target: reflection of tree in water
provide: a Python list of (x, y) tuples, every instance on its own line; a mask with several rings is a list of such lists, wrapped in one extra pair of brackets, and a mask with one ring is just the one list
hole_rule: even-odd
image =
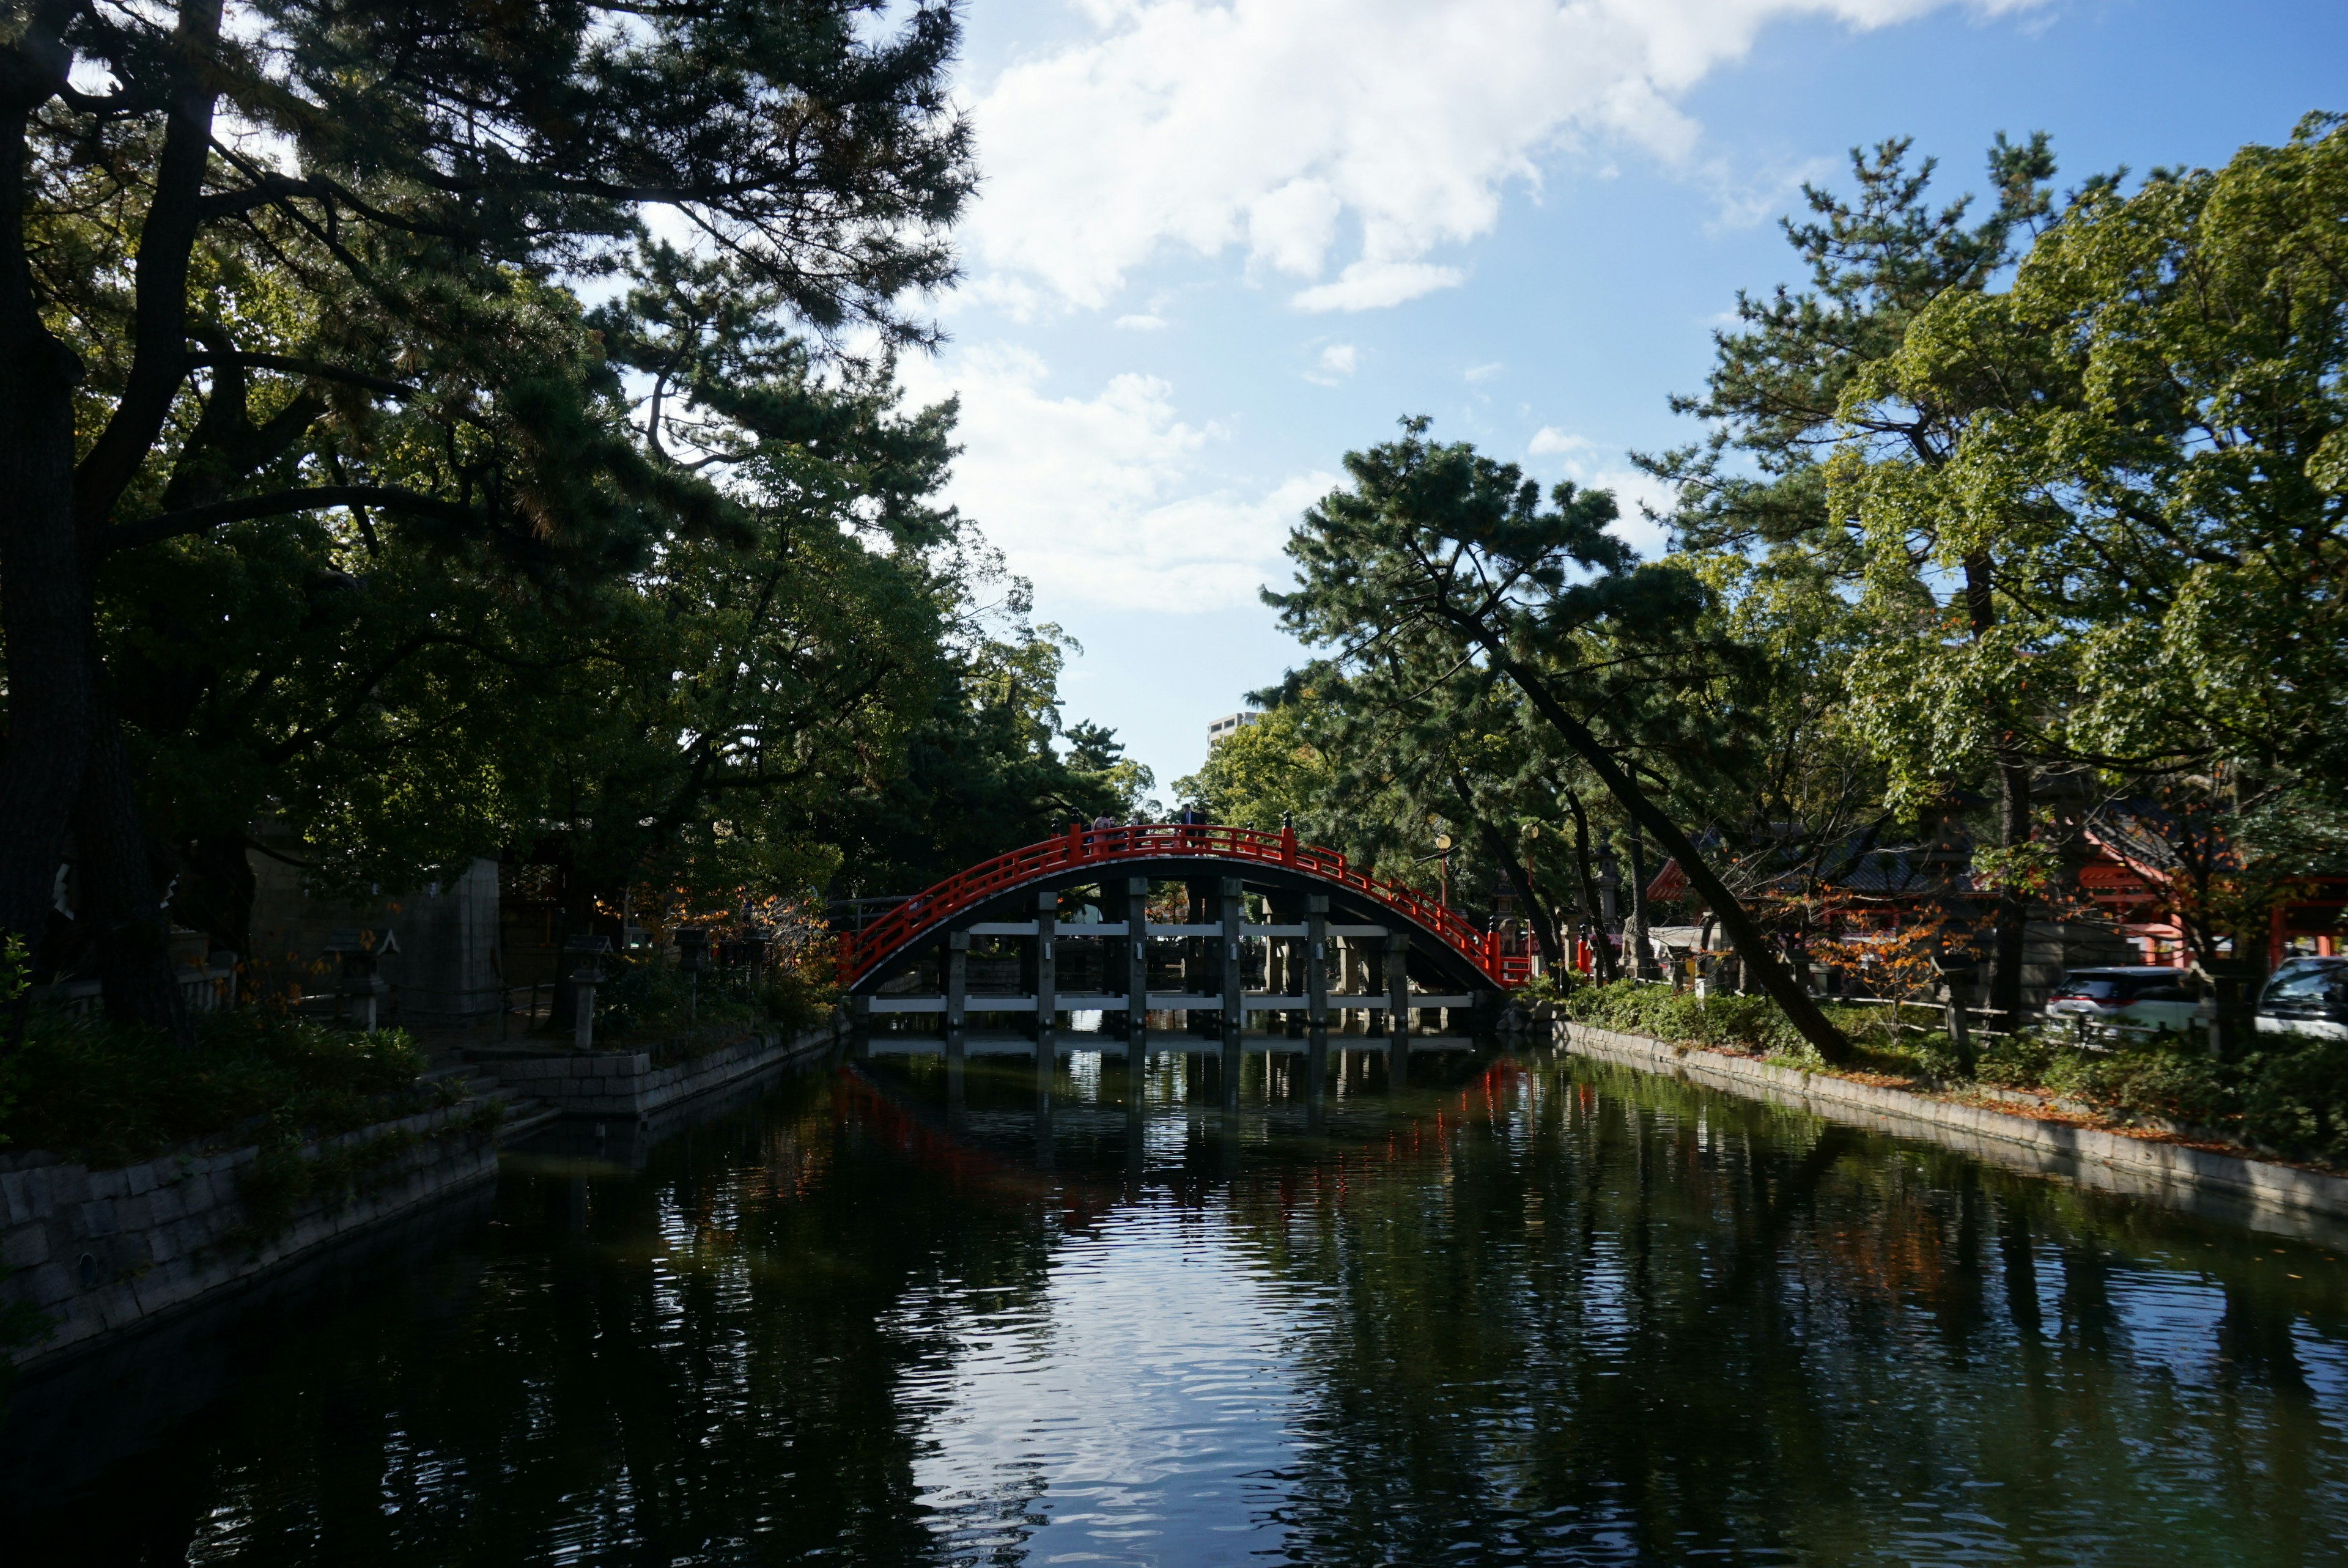
[[(2315, 1560), (2343, 1531), (2342, 1446), (2322, 1407), (2340, 1395), (2308, 1358), (2340, 1357), (2339, 1276), (2297, 1247), (1635, 1073), (1459, 1060), (1417, 1064), (1399, 1116), (1348, 1110), (1328, 1137), (1229, 1138), (1210, 1115), (1148, 1176), (1180, 1206), (1228, 1212), (1250, 1266), (1300, 1286), (1292, 1458), (1271, 1478), (1298, 1563), (1741, 1559), (2133, 1561), (2149, 1544), (2192, 1563)], [(915, 1478), (975, 1317), (1049, 1331), (1045, 1271), (1062, 1237), (1115, 1228), (1132, 1185), (1121, 1115), (1067, 1107), (1057, 1170), (1032, 1168), (1032, 1076), (972, 1071), (970, 1135), (915, 1090), (854, 1078), (798, 1082), (756, 1112), (681, 1134), (635, 1179), (510, 1174), (487, 1242), (270, 1351), (239, 1395), (109, 1481), (109, 1506), (8, 1542), (26, 1561), (465, 1563), (840, 1560), (893, 1563), (1024, 1561), (1051, 1475), (1012, 1455), (947, 1517), (929, 1511)]]
[[(1243, 1180), (1231, 1201), (1270, 1269), (1334, 1287), (1337, 1305), (1309, 1341), (1288, 1510), (1294, 1559), (1320, 1563), (1532, 1555), (1564, 1560), (1678, 1560), (1701, 1551), (1835, 1561), (1905, 1561), (2068, 1541), (2086, 1560), (2116, 1560), (2126, 1542), (2209, 1563), (2283, 1560), (2344, 1524), (2340, 1446), (2322, 1430), (2292, 1340), (2300, 1310), (2254, 1255), (2271, 1249), (2187, 1219), (1644, 1076), (1581, 1068), (1581, 1080), (1541, 1072), (1457, 1098), (1435, 1135), (1324, 1163), (1313, 1181)], [(2216, 1372), (2197, 1385), (2156, 1368), (2124, 1301), (2158, 1281), (2167, 1310), (2201, 1312), (2178, 1333), (2211, 1348)]]
[(199, 1561), (510, 1564), (551, 1561), (794, 1560), (812, 1552), (893, 1565), (940, 1558), (912, 1481), (922, 1410), (902, 1398), (909, 1381), (956, 1355), (955, 1301), (1034, 1302), (1059, 1218), (1033, 1204), (972, 1202), (958, 1172), (902, 1156), (901, 1132), (816, 1081), (796, 1086), (797, 1106), (701, 1128), (665, 1146), (640, 1179), (586, 1182), (558, 1173), (506, 1181), (488, 1257), (474, 1259), (471, 1289), (437, 1312), (407, 1291), (336, 1320), (336, 1337), (280, 1354), (224, 1423), (198, 1434), (211, 1462), (193, 1464), (184, 1449), (155, 1457), (118, 1484), (147, 1537), (179, 1542), (153, 1561)]

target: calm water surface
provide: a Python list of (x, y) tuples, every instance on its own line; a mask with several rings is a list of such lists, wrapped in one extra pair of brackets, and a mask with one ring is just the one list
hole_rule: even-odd
[(0, 1557), (9, 1562), (307, 1564), (1820, 1563), (2259, 1564), (2348, 1562), (2348, 1270), (2331, 1245), (2238, 1229), (1627, 1071), (1548, 1058), (1420, 1057), (1408, 1089), (1389, 1091), (1380, 1058), (1353, 1055), (1315, 1112), (1289, 1063), (1250, 1060), (1235, 1114), (1222, 1112), (1207, 1062), (1153, 1061), (1136, 1115), (1122, 1064), (1076, 1057), (1041, 1109), (1027, 1064), (973, 1062), (957, 1098), (936, 1060), (890, 1060), (806, 1077), (628, 1161), (510, 1155), (489, 1221), (353, 1289), (257, 1312), (160, 1372), (218, 1394), (79, 1474), (36, 1384), (0, 1454)]

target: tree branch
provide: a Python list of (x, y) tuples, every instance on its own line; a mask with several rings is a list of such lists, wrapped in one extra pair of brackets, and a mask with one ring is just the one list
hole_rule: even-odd
[(236, 351), (226, 354), (205, 351), (188, 355), (185, 363), (191, 367), (235, 365), (243, 368), (258, 368), (349, 384), (403, 399), (417, 396), (420, 389), (398, 381), (305, 357)]
[(232, 523), (342, 507), (370, 506), (450, 521), (474, 522), (481, 519), (459, 505), (392, 487), (368, 486), (329, 486), (281, 491), (229, 499), (161, 514), (109, 528), (100, 547), (107, 553), (206, 531)]

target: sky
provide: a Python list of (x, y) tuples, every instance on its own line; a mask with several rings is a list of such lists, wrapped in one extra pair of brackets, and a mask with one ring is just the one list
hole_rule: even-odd
[(965, 280), (934, 302), (947, 346), (901, 369), (915, 399), (961, 395), (963, 449), (948, 493), (1035, 589), (1035, 611), (1081, 644), (1062, 682), (1066, 718), (1108, 724), (1167, 787), (1204, 758), (1207, 725), (1307, 658), (1257, 595), (1291, 581), (1282, 548), (1302, 510), (1339, 481), (1344, 454), (1387, 438), (1408, 414), (1538, 477), (1614, 487), (1641, 550), (1663, 548), (1636, 503), (1659, 498), (1625, 456), (1695, 439), (1667, 397), (1699, 389), (1735, 292), (1800, 281), (1776, 219), (1798, 208), (1804, 180), (1847, 187), (1848, 149), (1901, 135), (1941, 161), (1940, 190), (1980, 192), (1993, 135), (2052, 134), (2065, 185), (2098, 170), (2220, 163), (2245, 141), (2280, 142), (2309, 110), (2348, 109), (2348, 5), (2340, 0), (2196, 5), (2145, 0), (970, 0), (959, 96), (974, 122), (983, 186), (960, 232)]

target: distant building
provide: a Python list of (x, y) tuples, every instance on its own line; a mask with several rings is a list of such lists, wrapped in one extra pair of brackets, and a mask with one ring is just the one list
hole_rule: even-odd
[(1210, 746), (1231, 735), (1242, 726), (1252, 724), (1260, 721), (1262, 716), (1260, 712), (1243, 711), (1212, 721), (1209, 727)]

